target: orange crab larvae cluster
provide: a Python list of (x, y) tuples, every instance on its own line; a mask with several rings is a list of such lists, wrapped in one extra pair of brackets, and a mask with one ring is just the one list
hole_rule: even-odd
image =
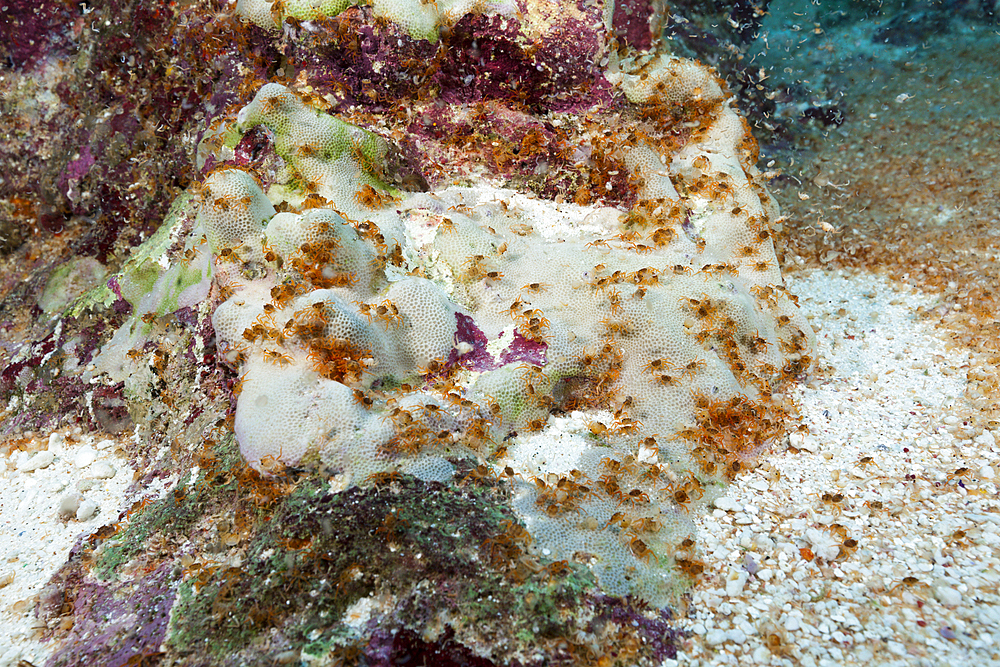
[(660, 284), (659, 277), (661, 271), (654, 267), (646, 267), (633, 272), (616, 271), (610, 275), (604, 276), (597, 275), (604, 271), (606, 267), (602, 264), (594, 267), (595, 278), (589, 284), (597, 290), (603, 290), (618, 285), (630, 285), (643, 288)]
[(755, 401), (741, 395), (725, 400), (714, 401), (703, 395), (695, 394), (696, 409), (695, 414), (696, 426), (682, 429), (677, 433), (677, 437), (696, 443), (691, 452), (704, 475), (712, 477), (719, 475), (731, 480), (746, 469), (753, 459), (785, 433), (784, 421), (786, 416), (782, 409), (768, 402)]
[[(505, 312), (509, 315), (516, 324), (519, 332), (527, 339), (540, 344), (547, 343), (547, 332), (550, 326), (550, 321), (545, 317), (542, 310), (530, 308), (531, 303), (519, 296)], [(538, 292), (544, 289), (540, 283), (534, 283)], [(530, 285), (525, 288), (533, 287)]]
[[(580, 375), (564, 379), (566, 397), (563, 403), (563, 409), (567, 411), (595, 409), (610, 409), (617, 394), (616, 383), (620, 377), (624, 362), (624, 355), (619, 346), (610, 341), (605, 343), (594, 353), (589, 353), (585, 348), (574, 360), (580, 369)], [(599, 432), (592, 431), (596, 435), (604, 435), (608, 428), (603, 425)]]
[[(627, 396), (620, 405), (614, 408), (614, 420), (610, 427), (602, 422), (598, 421), (592, 422), (589, 426), (590, 432), (596, 436), (620, 435), (628, 436), (636, 434), (642, 427), (641, 422), (628, 416), (628, 410), (634, 405), (632, 396)], [(614, 398), (614, 394), (608, 394), (606, 406), (610, 408)], [(653, 441), (651, 447), (655, 448), (655, 440), (652, 436), (645, 441)]]
[(374, 262), (375, 268), (382, 269), (388, 264), (398, 267), (402, 267), (405, 262), (403, 255), (402, 247), (397, 243), (390, 249), (381, 231), (374, 221), (366, 220), (353, 224), (359, 237), (371, 243), (377, 253)]
[(486, 280), (492, 282), (497, 282), (503, 278), (504, 274), (496, 269), (495, 265), (486, 256), (477, 254), (472, 256), (465, 264), (465, 276), (471, 281)]
[(390, 195), (381, 193), (369, 184), (364, 184), (357, 192), (355, 196), (356, 202), (363, 207), (370, 209), (380, 209), (389, 204), (398, 201), (398, 200)]
[(356, 347), (348, 339), (331, 339), (317, 340), (312, 342), (308, 356), (312, 368), (324, 378), (336, 381), (349, 386), (361, 382), (366, 369), (373, 361), (371, 351)]
[(646, 542), (661, 531), (663, 524), (656, 517), (633, 517), (624, 512), (615, 512), (604, 528), (614, 526), (619, 529), (621, 538), (636, 558), (647, 563), (652, 559), (658, 563), (659, 559)]
[(510, 520), (505, 520), (501, 525), (502, 531), (498, 534), (486, 539), (482, 545), (485, 552), (485, 560), (493, 567), (503, 570), (507, 579), (516, 584), (523, 583), (531, 576), (545, 571), (554, 576), (566, 572), (568, 563), (564, 560), (542, 565), (526, 554), (533, 541), (529, 532), (522, 526)]
[(328, 238), (318, 241), (303, 243), (291, 260), (290, 265), (314, 289), (325, 289), (339, 287), (353, 287), (358, 281), (357, 276), (349, 272), (333, 270), (329, 267), (335, 266), (336, 250), (342, 246), (337, 238)]
[[(619, 239), (626, 248), (639, 254), (643, 254), (667, 247), (679, 238), (678, 228), (685, 220), (688, 212), (682, 202), (660, 198), (658, 199), (640, 199), (626, 215), (621, 224), (628, 230), (614, 238)], [(641, 243), (643, 237), (641, 232), (653, 228)]]
[[(738, 324), (733, 313), (727, 312), (727, 303), (720, 301), (715, 301), (705, 294), (701, 298), (685, 297), (680, 300), (680, 305), (690, 316), (695, 325), (690, 330), (698, 344), (713, 348), (743, 386), (755, 386), (765, 400), (770, 395), (773, 381), (783, 382), (794, 379), (808, 367), (810, 360), (806, 353), (808, 349), (808, 337), (800, 329), (790, 333), (790, 340), (780, 340), (778, 344), (783, 354), (790, 355), (791, 359), (784, 368), (779, 369), (759, 358), (768, 353), (772, 343), (757, 332), (737, 336)], [(784, 289), (778, 286), (755, 287), (753, 293), (770, 307), (777, 307), (777, 296)], [(654, 377), (653, 381), (661, 384), (673, 375), (656, 375), (666, 369), (647, 364), (646, 368)], [(787, 326), (790, 322), (789, 316), (778, 316), (779, 327)], [(681, 377), (692, 374), (694, 370), (690, 365), (679, 372)]]
[(436, 406), (423, 406), (422, 410), (418, 408), (411, 410), (395, 407), (388, 414), (388, 418), (392, 421), (394, 433), (392, 437), (383, 447), (384, 453), (398, 455), (415, 455), (432, 444), (446, 445), (452, 442), (453, 436), (451, 431), (442, 427), (440, 408)]
[(590, 481), (585, 474), (578, 470), (572, 470), (569, 476), (550, 473), (543, 478), (532, 478), (537, 490), (536, 505), (542, 509), (549, 517), (555, 517), (566, 513), (581, 510), (581, 505), (591, 494)]
[[(658, 543), (660, 531), (664, 527), (659, 517), (659, 508), (666, 502), (672, 502), (678, 510), (687, 511), (689, 505), (703, 498), (704, 490), (701, 480), (690, 472), (681, 479), (668, 465), (640, 461), (632, 454), (619, 458), (605, 457), (601, 462), (602, 475), (595, 484), (595, 493), (600, 493), (617, 503), (618, 508), (601, 530), (612, 528), (619, 530), (623, 541), (637, 558), (644, 561), (657, 557), (648, 543)], [(651, 436), (642, 445), (656, 449), (656, 439)], [(693, 545), (693, 541), (688, 539), (689, 547)]]
[(390, 300), (386, 299), (381, 304), (370, 304), (358, 301), (352, 302), (358, 305), (360, 313), (365, 316), (370, 324), (376, 319), (380, 321), (387, 331), (392, 326), (398, 327), (402, 325), (403, 319), (396, 305)]
[(282, 331), (284, 336), (293, 337), (308, 348), (307, 358), (313, 370), (325, 378), (349, 385), (360, 382), (367, 368), (373, 361), (371, 350), (360, 348), (347, 339), (327, 335), (328, 324), (327, 303), (320, 301), (297, 311), (286, 323)]
[[(650, 544), (659, 543), (661, 531), (664, 526), (659, 517), (659, 509), (664, 501), (671, 501), (680, 509), (686, 511), (689, 504), (701, 498), (704, 493), (701, 482), (692, 474), (682, 481), (666, 466), (655, 463), (640, 462), (634, 455), (627, 455), (619, 459), (607, 457), (601, 461), (601, 469), (604, 473), (594, 485), (594, 493), (600, 494), (617, 503), (618, 508), (601, 530), (613, 529), (619, 532), (622, 541), (637, 559), (647, 562), (651, 559), (660, 561)], [(651, 437), (646, 440), (655, 443), (655, 439)], [(694, 541), (684, 540), (692, 546)]]
[[(478, 405), (449, 392), (444, 396), (460, 407), (457, 414), (433, 403), (415, 406), (407, 409), (395, 406), (387, 414), (387, 419), (391, 420), (393, 427), (393, 436), (383, 447), (383, 452), (392, 455), (415, 455), (428, 448), (446, 449), (453, 445), (461, 444), (476, 451), (482, 450), (489, 444), (495, 444), (491, 434), (495, 418), (481, 416)], [(367, 393), (355, 390), (355, 399), (370, 408), (372, 403)], [(386, 401), (389, 406), (396, 402), (396, 398), (390, 398)], [(461, 413), (468, 407), (472, 415), (466, 416)], [(404, 386), (401, 391), (411, 389)]]

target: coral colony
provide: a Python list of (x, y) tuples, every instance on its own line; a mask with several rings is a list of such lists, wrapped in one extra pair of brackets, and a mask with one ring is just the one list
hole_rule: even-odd
[[(215, 117), (194, 152), (200, 179), (175, 200), (158, 231), (137, 248), (103, 293), (90, 294), (78, 309), (109, 302), (127, 315), (83, 378), (98, 385), (121, 383), (132, 420), (153, 430), (164, 421), (166, 459), (188, 462), (174, 490), (82, 543), (56, 583), (68, 589), (87, 576), (90, 594), (104, 600), (139, 559), (158, 593), (172, 618), (139, 636), (118, 625), (106, 631), (136, 650), (242, 657), (287, 649), (326, 665), (351, 655), (432, 655), (450, 641), (453, 660), (533, 663), (545, 655), (640, 662), (662, 658), (673, 650), (666, 612), (643, 611), (673, 604), (701, 569), (691, 517), (784, 433), (781, 389), (809, 369), (812, 331), (781, 282), (772, 237), (781, 219), (756, 166), (756, 143), (720, 77), (703, 64), (670, 55), (655, 38), (658, 15), (599, 3), (382, 1), (366, 6), (312, 2), (241, 0), (235, 8), (253, 40), (281, 39), (289, 81), (253, 80), (254, 96)], [(157, 540), (182, 554), (172, 572), (149, 545)], [(239, 549), (238, 559), (196, 548), (208, 530), (220, 549)], [(61, 665), (77, 659), (67, 651), (56, 656)]]

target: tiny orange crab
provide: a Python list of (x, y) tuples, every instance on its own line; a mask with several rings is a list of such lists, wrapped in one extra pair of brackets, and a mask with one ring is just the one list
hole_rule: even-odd
[(920, 586), (927, 586), (916, 577), (912, 576), (906, 576), (885, 593), (889, 596), (900, 588), (906, 588), (911, 589)]
[(374, 400), (363, 391), (358, 389), (353, 389), (353, 398), (354, 402), (368, 409), (372, 408), (374, 404)]
[(293, 358), (289, 355), (268, 349), (264, 349), (264, 357), (267, 361), (278, 364), (282, 366), (285, 366), (293, 362)]
[(259, 466), (263, 472), (269, 475), (276, 476), (284, 472), (285, 465), (282, 461), (282, 449), (280, 446), (278, 455), (268, 454), (259, 459)]
[(608, 433), (608, 428), (605, 424), (601, 422), (596, 421), (591, 423), (588, 427), (591, 433), (596, 436), (600, 436), (604, 435)]
[(957, 478), (963, 478), (967, 480), (970, 479), (972, 472), (970, 468), (966, 467), (961, 467), (948, 474), (946, 481), (950, 482)]
[(706, 367), (706, 362), (700, 359), (696, 359), (685, 365), (681, 374), (681, 377), (692, 377), (700, 370)]
[(395, 305), (390, 300), (386, 300), (374, 308), (376, 318), (382, 321), (387, 331), (391, 325), (399, 326), (403, 323), (403, 318)]
[(629, 548), (635, 557), (640, 560), (647, 563), (651, 557), (659, 563), (658, 559), (646, 543), (637, 537), (632, 537), (629, 543)]
[(666, 359), (662, 358), (658, 358), (651, 361), (644, 366), (643, 370), (651, 374), (653, 374), (671, 369), (673, 365)]
[(867, 471), (867, 466), (873, 465), (877, 468), (880, 468), (875, 462), (872, 456), (866, 454), (860, 457), (855, 465), (863, 470)]
[(392, 483), (397, 482), (401, 479), (401, 474), (397, 471), (390, 471), (388, 472), (380, 472), (369, 475), (365, 480), (366, 483), (370, 483), (374, 486), (379, 486)]
[(496, 472), (491, 467), (484, 464), (477, 465), (477, 467), (470, 471), (468, 475), (460, 481), (459, 485), (462, 486), (470, 479), (475, 481), (491, 479), (498, 479)]
[(241, 394), (246, 381), (247, 372), (235, 380), (234, 380), (231, 388), (233, 396), (237, 396), (237, 397)]
[(619, 502), (619, 507), (623, 504), (627, 504), (632, 507), (639, 503), (649, 503), (649, 495), (638, 489), (634, 489), (622, 496)]

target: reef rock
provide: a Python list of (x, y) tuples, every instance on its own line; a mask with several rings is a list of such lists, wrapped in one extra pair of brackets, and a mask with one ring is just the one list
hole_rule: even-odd
[[(624, 664), (650, 663), (673, 654), (668, 608), (700, 572), (691, 513), (699, 511), (784, 434), (782, 389), (809, 370), (812, 332), (783, 286), (773, 243), (782, 220), (756, 165), (757, 145), (725, 84), (711, 68), (665, 51), (660, 14), (602, 3), (494, 2), (375, 2), (368, 4), (239, 1), (228, 54), (256, 53), (234, 98), (221, 98), (189, 147), (193, 182), (172, 199), (159, 227), (112, 269), (110, 279), (76, 299), (47, 300), (46, 312), (67, 322), (46, 344), (23, 347), (0, 379), (24, 409), (34, 408), (27, 383), (35, 357), (76, 351), (70, 376), (93, 397), (109, 390), (136, 429), (134, 457), (146, 480), (175, 479), (161, 499), (136, 508), (125, 529), (84, 538), (50, 586), (41, 610), (49, 619), (69, 612), (95, 633), (88, 610), (60, 602), (86, 589), (107, 609), (123, 591), (160, 596), (155, 631), (139, 635), (124, 623), (105, 627), (113, 644), (167, 656), (176, 664), (229, 664), (280, 655), (318, 665), (417, 657), (488, 664), (529, 664), (572, 656), (615, 657)], [(86, 637), (71, 626), (54, 632), (58, 664), (75, 664)], [(66, 333), (100, 317), (114, 329), (67, 346)], [(104, 266), (96, 263), (84, 274), (104, 279)]]

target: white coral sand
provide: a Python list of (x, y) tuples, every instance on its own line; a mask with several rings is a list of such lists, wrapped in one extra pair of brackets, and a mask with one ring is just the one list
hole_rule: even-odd
[(901, 288), (868, 273), (849, 276), (817, 271), (791, 281), (801, 305), (817, 329), (820, 373), (795, 393), (805, 431), (793, 434), (787, 451), (771, 453), (763, 467), (735, 481), (710, 515), (698, 520), (707, 573), (695, 591), (682, 626), (692, 633), (677, 664), (726, 665), (751, 660), (759, 665), (896, 665), (987, 664), (1000, 658), (1000, 528), (996, 481), (1000, 451), (992, 432), (967, 429), (961, 417), (967, 356), (914, 316), (916, 307), (934, 302), (934, 297)]

